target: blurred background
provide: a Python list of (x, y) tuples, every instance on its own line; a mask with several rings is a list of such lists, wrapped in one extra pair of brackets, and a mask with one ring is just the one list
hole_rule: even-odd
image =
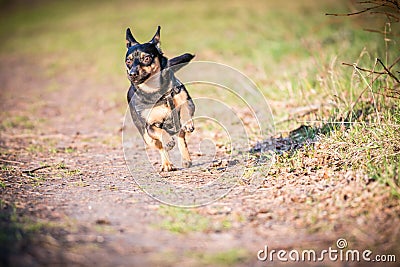
[[(122, 113), (125, 109), (125, 92), (129, 85), (125, 76), (124, 60), (125, 48), (125, 28), (130, 27), (138, 41), (144, 42), (151, 39), (158, 25), (162, 26), (161, 35), (162, 48), (167, 58), (186, 52), (197, 54), (195, 60), (224, 63), (240, 70), (257, 84), (263, 91), (270, 103), (277, 121), (284, 120), (298, 107), (321, 105), (333, 92), (349, 97), (348, 88), (352, 72), (351, 68), (340, 66), (343, 61), (352, 63), (364, 59), (370, 67), (373, 63), (373, 58), (385, 53), (382, 35), (362, 31), (372, 25), (377, 25), (375, 18), (325, 16), (325, 13), (345, 13), (355, 9), (354, 2), (350, 1), (276, 1), (171, 1), (167, 3), (160, 1), (5, 1), (1, 2), (0, 36), (1, 104), (3, 113), (22, 107), (27, 100), (35, 96), (35, 106), (43, 111), (42, 118), (47, 116), (45, 108), (48, 104), (41, 102), (40, 95), (54, 95), (57, 102), (66, 97), (71, 104), (78, 102), (76, 113), (88, 113), (80, 116), (90, 116), (91, 111), (84, 108), (86, 101), (96, 101), (101, 109), (107, 110), (116, 108)], [(76, 92), (69, 96), (70, 91)]]

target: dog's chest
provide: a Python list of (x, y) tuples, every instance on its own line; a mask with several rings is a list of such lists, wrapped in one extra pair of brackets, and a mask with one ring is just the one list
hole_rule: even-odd
[[(173, 116), (173, 112), (170, 107), (166, 104), (161, 104), (141, 111), (141, 115), (149, 125), (155, 125), (165, 130), (170, 134), (174, 134), (181, 128), (179, 119), (174, 121)], [(174, 111), (179, 113), (179, 110)]]
[(150, 124), (158, 123), (162, 123), (165, 119), (171, 116), (171, 111), (167, 104), (162, 104), (149, 108), (145, 109), (141, 111), (141, 116)]

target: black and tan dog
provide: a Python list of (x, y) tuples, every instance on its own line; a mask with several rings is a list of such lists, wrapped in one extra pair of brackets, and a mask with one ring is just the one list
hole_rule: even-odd
[(173, 73), (189, 62), (194, 56), (190, 54), (184, 54), (169, 60), (162, 53), (160, 46), (160, 25), (151, 41), (141, 44), (135, 40), (129, 28), (126, 31), (127, 52), (125, 59), (128, 77), (131, 83), (127, 97), (133, 121), (143, 138), (146, 144), (159, 150), (161, 157), (161, 171), (171, 171), (175, 169), (169, 158), (168, 151), (174, 147), (175, 143), (173, 135), (178, 134), (178, 147), (182, 157), (182, 167), (189, 167), (193, 164), (188, 150), (185, 138), (186, 133), (194, 131), (194, 127), (192, 118), (195, 108), (194, 104), (185, 87), (175, 76)]

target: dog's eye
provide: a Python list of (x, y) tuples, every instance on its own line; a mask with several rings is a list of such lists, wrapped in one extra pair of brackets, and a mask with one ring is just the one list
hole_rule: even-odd
[(147, 55), (142, 58), (142, 63), (145, 64), (150, 64), (152, 60), (152, 57), (149, 55)]

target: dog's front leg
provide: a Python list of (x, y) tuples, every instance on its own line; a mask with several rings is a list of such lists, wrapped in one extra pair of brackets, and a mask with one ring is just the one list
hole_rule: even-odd
[(182, 128), (179, 132), (178, 137), (178, 146), (182, 159), (182, 166), (186, 168), (188, 168), (192, 166), (192, 162), (188, 149), (185, 137), (186, 133)]
[(187, 132), (193, 132), (194, 130), (194, 125), (192, 117), (194, 113), (194, 105), (193, 100), (189, 99), (183, 103), (180, 107), (180, 119), (182, 127), (179, 132), (178, 137), (178, 147), (181, 154), (182, 160), (182, 166), (186, 168), (188, 168), (192, 166), (192, 162), (188, 149), (185, 137)]
[(161, 142), (164, 149), (168, 151), (172, 149), (175, 145), (175, 140), (163, 129), (158, 127), (154, 124), (147, 126), (147, 131), (150, 137)]
[(164, 130), (160, 128), (153, 124), (154, 125), (149, 125), (147, 128), (147, 132), (150, 137), (154, 140), (155, 140), (155, 145), (156, 147), (159, 151), (161, 158), (161, 166), (162, 164), (160, 171), (172, 171), (176, 169), (171, 162), (169, 158), (168, 151), (169, 150), (170, 150), (174, 147), (175, 143), (174, 139)]
[(159, 140), (155, 140), (155, 145), (156, 147), (159, 151), (161, 158), (161, 165), (160, 172), (165, 171), (172, 171), (176, 170), (176, 169), (170, 160), (168, 153), (163, 147), (162, 143)]
[(193, 132), (194, 130), (194, 124), (192, 118), (192, 117), (194, 113), (194, 104), (191, 99), (189, 99), (182, 104), (180, 108), (180, 119), (183, 131), (187, 132)]

